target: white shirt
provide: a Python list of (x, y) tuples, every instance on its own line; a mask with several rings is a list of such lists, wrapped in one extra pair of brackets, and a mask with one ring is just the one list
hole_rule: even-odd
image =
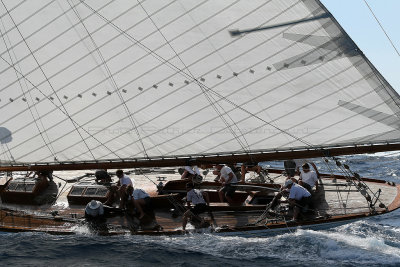
[(293, 160), (296, 164), (296, 171), (299, 167), (299, 170), (301, 170), (303, 164), (308, 163), (312, 169), (313, 168), (316, 172), (317, 171), (314, 167), (314, 166), (309, 163), (313, 162), (309, 159), (295, 159)]
[(131, 178), (125, 175), (123, 177), (119, 179), (120, 184), (121, 186), (125, 185), (130, 186), (128, 185), (133, 186), (133, 182), (132, 182)]
[[(230, 167), (226, 166), (225, 166), (221, 169), (220, 173), (220, 177), (225, 179), (225, 183), (228, 184), (233, 183), (237, 183), (237, 179), (236, 175), (235, 175)], [(228, 183), (229, 175), (231, 172), (233, 175), (233, 177), (231, 181), (229, 182)]]
[(200, 175), (200, 172), (197, 166), (194, 166), (193, 168), (190, 166), (185, 166), (185, 167), (184, 169), (189, 172), (189, 173), (194, 175), (195, 174)]
[(206, 203), (204, 199), (200, 190), (196, 189), (193, 189), (188, 192), (187, 193), (187, 200), (188, 202), (192, 202), (193, 205), (201, 204), (205, 204)]
[(308, 184), (313, 188), (318, 180), (318, 178), (315, 172), (310, 170), (310, 171), (307, 172), (301, 171), (300, 178), (301, 178), (303, 182)]
[(96, 217), (100, 215), (104, 215), (104, 210), (103, 205), (101, 202), (100, 205), (97, 209), (92, 209), (89, 207), (90, 203), (88, 203), (85, 209), (85, 212), (89, 215), (94, 216), (92, 217)]
[(297, 184), (293, 184), (291, 188), (290, 189), (289, 199), (294, 199), (298, 201), (302, 199), (304, 197), (308, 197), (312, 195), (308, 192), (308, 190), (301, 186)]
[(139, 199), (143, 199), (147, 197), (150, 197), (144, 190), (140, 189), (135, 189), (132, 194), (132, 195), (135, 200)]

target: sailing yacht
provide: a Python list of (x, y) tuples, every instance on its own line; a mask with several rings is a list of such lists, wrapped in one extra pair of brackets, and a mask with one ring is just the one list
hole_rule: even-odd
[[(73, 233), (73, 227), (79, 224), (84, 205), (94, 199), (103, 200), (109, 192), (106, 186), (82, 182), (77, 178), (66, 180), (55, 177), (54, 181), (17, 178), (15, 172), (40, 171), (61, 171), (128, 168), (143, 176), (148, 168), (173, 167), (191, 164), (202, 165), (321, 157), (340, 172), (321, 175), (322, 190), (318, 195), (317, 212), (302, 223), (288, 226), (311, 225), (325, 226), (393, 211), (400, 206), (397, 186), (380, 180), (363, 178), (335, 157), (342, 155), (400, 150), (399, 95), (371, 63), (319, 0), (222, 0), (218, 1), (164, 0), (112, 1), (100, 0), (66, 0), (10, 1), (2, 0), (0, 7), (0, 109), (2, 115), (0, 119), (0, 170), (5, 174), (0, 187), (2, 198), (0, 228), (6, 231), (42, 231), (58, 233)], [(269, 203), (253, 204), (260, 195), (265, 199), (273, 197), (283, 180), (276, 179), (274, 184), (246, 184), (237, 191), (238, 206), (215, 205), (212, 225), (220, 225), (218, 232), (268, 231), (273, 228), (287, 229), (286, 219), (266, 213), (255, 225), (250, 217), (260, 217)], [(165, 230), (156, 232), (163, 234), (179, 233), (176, 218), (170, 219), (169, 208), (179, 209), (185, 182), (172, 180), (154, 193), (155, 217)], [(117, 230), (106, 233), (156, 233), (125, 219), (109, 219)], [(214, 194), (220, 185), (212, 182), (203, 182), (198, 186)], [(349, 194), (353, 206), (338, 200), (338, 192)], [(281, 175), (278, 170), (268, 170), (272, 180)], [(149, 173), (148, 178), (154, 180), (157, 175)], [(68, 203), (61, 210), (59, 203)], [(171, 180), (180, 176), (170, 174)]]

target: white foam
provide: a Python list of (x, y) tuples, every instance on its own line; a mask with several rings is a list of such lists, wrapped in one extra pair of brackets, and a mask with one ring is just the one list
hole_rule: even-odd
[(79, 226), (75, 226), (71, 228), (73, 232), (79, 235), (89, 236), (93, 236), (96, 234), (92, 233), (92, 231), (85, 225), (77, 225)]
[[(342, 231), (339, 228), (337, 232), (332, 232), (305, 230), (300, 230), (296, 232), (296, 235), (313, 240), (320, 246), (320, 256), (323, 258), (347, 261), (371, 262), (375, 262), (379, 259), (380, 262), (391, 263), (400, 263), (400, 248), (391, 246), (385, 243), (384, 235), (383, 237), (378, 234), (365, 237)], [(353, 227), (357, 227), (357, 225), (353, 225)]]

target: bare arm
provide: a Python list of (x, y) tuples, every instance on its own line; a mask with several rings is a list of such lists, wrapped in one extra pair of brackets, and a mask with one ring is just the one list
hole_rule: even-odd
[(311, 162), (310, 163), (314, 169), (317, 175), (317, 177), (318, 179), (320, 175), (316, 165), (314, 164), (316, 163)]
[(209, 197), (208, 193), (206, 192), (202, 192), (202, 194), (208, 206), (210, 204)]
[(181, 176), (181, 179), (186, 179), (187, 175), (188, 175), (188, 171), (186, 169)]
[(227, 181), (225, 182), (227, 183), (231, 183), (229, 182), (233, 179), (234, 175), (232, 172), (230, 173), (229, 173), (228, 177), (229, 175), (229, 177)]

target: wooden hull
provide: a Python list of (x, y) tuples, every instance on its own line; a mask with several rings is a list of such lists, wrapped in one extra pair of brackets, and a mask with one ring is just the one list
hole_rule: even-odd
[[(363, 205), (356, 209), (346, 206), (347, 212), (334, 212), (341, 207), (334, 201), (321, 201), (319, 211), (323, 210), (324, 205), (329, 205), (329, 210), (324, 214), (313, 215), (298, 223), (288, 222), (288, 218), (277, 220), (270, 220), (266, 223), (257, 225), (253, 224), (265, 209), (265, 205), (249, 205), (231, 206), (221, 203), (212, 203), (210, 211), (203, 214), (204, 220), (211, 225), (204, 229), (189, 228), (188, 232), (209, 232), (224, 235), (241, 235), (250, 236), (255, 235), (259, 236), (270, 235), (293, 231), (299, 228), (304, 229), (326, 229), (358, 220), (388, 213), (400, 208), (400, 187), (379, 180), (369, 179), (363, 179), (373, 190), (382, 189), (382, 198), (385, 202), (386, 208), (377, 208), (375, 213), (371, 214), (367, 206)], [(84, 206), (74, 205), (66, 208), (57, 206), (46, 206), (42, 207), (28, 206), (14, 208), (3, 206), (0, 211), (0, 231), (13, 232), (42, 232), (52, 234), (66, 235), (86, 232), (90, 230), (84, 219)], [(163, 229), (155, 229), (154, 224), (139, 222), (137, 218), (121, 215), (108, 218), (105, 223), (107, 227), (94, 231), (100, 235), (123, 235), (127, 234), (142, 235), (181, 235), (186, 233), (181, 230), (182, 216), (176, 216), (169, 210), (175, 207), (169, 200), (170, 195), (153, 196), (153, 201), (156, 207), (155, 212), (155, 220)], [(333, 179), (325, 176), (321, 181), (322, 191), (319, 193), (328, 199), (336, 193), (329, 191), (331, 187), (344, 187), (345, 177), (337, 176)], [(352, 192), (348, 187), (342, 192), (354, 194), (354, 199), (351, 199), (351, 203), (363, 202), (363, 197), (358, 198), (359, 192)], [(276, 188), (276, 185), (267, 185), (245, 184), (248, 188), (256, 187)], [(175, 190), (181, 190), (182, 181), (173, 182)], [(218, 184), (211, 182), (203, 184), (210, 189)], [(49, 214), (57, 210), (57, 214)]]

